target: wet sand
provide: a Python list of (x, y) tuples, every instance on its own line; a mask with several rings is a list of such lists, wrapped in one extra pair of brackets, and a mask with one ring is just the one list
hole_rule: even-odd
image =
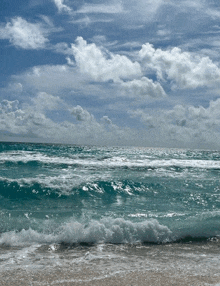
[(134, 271), (115, 273), (111, 273), (107, 271), (99, 272), (95, 272), (88, 268), (81, 269), (80, 271), (75, 271), (72, 268), (66, 269), (59, 267), (54, 268), (35, 271), (36, 270), (30, 270), (18, 269), (13, 271), (9, 270), (2, 272), (0, 278), (1, 286), (14, 286), (12, 285), (21, 286), (54, 285), (71, 286), (69, 285), (84, 286), (90, 285), (99, 286), (103, 285), (106, 286), (135, 286), (158, 285), (156, 286), (169, 285), (183, 286), (190, 285), (198, 286), (203, 285), (216, 285), (220, 283), (220, 275), (211, 273), (203, 275), (192, 275), (179, 271), (170, 272), (170, 271), (161, 272), (159, 268), (157, 271), (148, 270), (150, 271)]
[[(184, 244), (152, 245), (141, 245), (137, 246), (121, 245), (98, 245), (91, 247), (85, 247), (81, 246), (70, 248), (61, 247), (53, 250), (47, 246), (40, 248), (33, 253), (24, 252), (20, 252), (18, 257), (12, 256), (10, 260), (0, 261), (0, 286), (32, 286), (57, 285), (68, 286), (72, 285), (81, 286), (144, 286), (148, 285), (157, 286), (177, 285), (184, 286), (207, 286), (209, 285), (220, 286), (220, 244), (217, 240), (216, 242)], [(13, 249), (2, 249), (3, 254), (8, 254)]]

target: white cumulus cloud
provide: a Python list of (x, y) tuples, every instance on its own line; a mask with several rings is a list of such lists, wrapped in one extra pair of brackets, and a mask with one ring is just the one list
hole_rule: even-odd
[(134, 97), (136, 96), (140, 96), (145, 97), (147, 96), (156, 98), (165, 96), (166, 94), (162, 86), (158, 82), (154, 83), (153, 80), (150, 79), (146, 77), (142, 77), (141, 79), (135, 79), (131, 81), (123, 82), (121, 84), (126, 94), (129, 94)]
[(93, 121), (95, 120), (93, 115), (91, 115), (88, 111), (83, 109), (80, 105), (76, 105), (78, 106), (72, 108), (71, 110), (71, 114), (75, 116), (78, 121)]
[[(89, 44), (81, 37), (76, 38), (76, 44), (72, 44), (72, 49), (76, 64), (79, 68), (81, 73), (87, 75), (95, 81), (99, 82), (108, 81), (112, 81), (118, 85), (118, 96), (123, 95), (127, 95), (130, 97), (160, 97), (166, 94), (163, 88), (159, 82), (154, 82), (150, 79), (146, 77), (142, 77), (141, 67), (140, 63), (131, 61), (127, 56), (115, 54), (108, 52), (104, 53), (101, 48), (97, 47), (95, 43)], [(74, 65), (70, 58), (67, 62), (71, 65)]]
[(72, 51), (75, 58), (76, 63), (82, 73), (89, 75), (93, 80), (98, 81), (105, 81), (112, 80), (118, 82), (123, 79), (140, 76), (142, 74), (140, 64), (137, 62), (133, 62), (125, 56), (116, 54), (109, 54), (108, 56), (103, 53), (101, 49), (97, 47), (94, 43), (89, 45), (81, 36), (76, 39), (76, 44), (72, 44)]
[(48, 40), (46, 37), (47, 33), (46, 28), (45, 30), (42, 23), (31, 23), (20, 17), (15, 17), (17, 18), (10, 19), (12, 20), (5, 25), (6, 26), (1, 25), (0, 30), (0, 39), (6, 39), (10, 41), (11, 43), (17, 47), (25, 49), (40, 49), (45, 47)]
[(167, 79), (173, 82), (173, 87), (182, 88), (196, 88), (200, 86), (207, 86), (216, 82), (220, 82), (220, 70), (218, 66), (208, 57), (200, 57), (199, 55), (195, 56), (188, 52), (182, 52), (180, 48), (174, 47), (173, 49), (164, 51), (160, 49), (156, 49), (150, 44), (148, 43), (143, 45), (141, 50), (139, 51), (139, 55), (146, 70), (150, 70), (156, 72), (159, 79)]

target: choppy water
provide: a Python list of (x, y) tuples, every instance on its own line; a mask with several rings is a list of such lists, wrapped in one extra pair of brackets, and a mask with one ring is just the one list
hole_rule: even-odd
[[(186, 243), (190, 241), (198, 242), (205, 242), (217, 241), (220, 233), (220, 151), (212, 151), (168, 149), (95, 147), (41, 144), (9, 143), (0, 143), (0, 260), (3, 266), (16, 265), (21, 262), (25, 264), (39, 263), (38, 256), (46, 252), (48, 260), (53, 250), (53, 257), (61, 247), (73, 249), (69, 253), (74, 256), (79, 249), (83, 253), (82, 247), (102, 246), (106, 251), (102, 255), (109, 253), (109, 246), (131, 247), (133, 245), (145, 247), (150, 243), (160, 244), (181, 242)], [(100, 249), (96, 248), (96, 255), (100, 254)], [(75, 254), (72, 251), (75, 246)]]

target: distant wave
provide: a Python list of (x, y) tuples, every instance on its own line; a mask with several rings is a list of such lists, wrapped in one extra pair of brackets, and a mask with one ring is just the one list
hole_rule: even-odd
[(59, 156), (54, 155), (50, 156), (40, 153), (34, 152), (15, 151), (11, 152), (1, 153), (0, 164), (24, 164), (32, 166), (40, 165), (46, 164), (51, 166), (56, 165), (60, 167), (69, 167), (67, 166), (76, 167), (85, 167), (108, 168), (153, 168), (192, 168), (209, 169), (213, 169), (220, 170), (220, 160), (215, 160), (179, 159), (129, 159), (123, 156), (98, 158), (88, 157), (80, 158), (76, 155), (71, 157)]
[(46, 177), (27, 178), (15, 179), (8, 179), (0, 176), (0, 196), (11, 199), (33, 199), (56, 198), (63, 198), (71, 196), (77, 197), (79, 199), (89, 198), (93, 199), (102, 197), (107, 199), (107, 197), (114, 197), (118, 195), (126, 197), (133, 195), (145, 195), (149, 196), (151, 192), (150, 189), (148, 189), (148, 193), (146, 193), (146, 188), (154, 188), (155, 184), (151, 183), (147, 185), (140, 182), (136, 182), (127, 180), (119, 181), (112, 181), (110, 177), (109, 180), (103, 181), (95, 181), (97, 180), (87, 182), (84, 178), (71, 178), (55, 177), (57, 176), (51, 177)]

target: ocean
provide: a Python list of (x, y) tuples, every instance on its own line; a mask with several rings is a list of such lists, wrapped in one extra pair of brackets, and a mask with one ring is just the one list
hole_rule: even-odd
[(155, 148), (82, 146), (50, 144), (15, 143), (1, 142), (0, 148), (0, 285), (220, 285), (220, 241), (220, 151)]

